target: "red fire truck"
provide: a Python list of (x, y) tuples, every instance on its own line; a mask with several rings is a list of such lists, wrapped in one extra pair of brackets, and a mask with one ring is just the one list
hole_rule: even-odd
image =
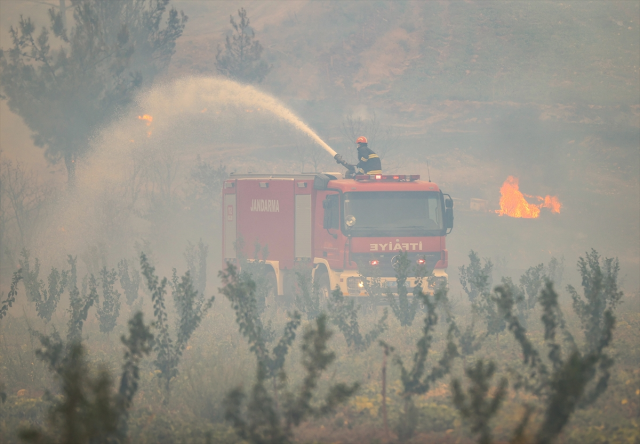
[[(395, 287), (394, 264), (400, 251), (406, 252), (410, 260), (432, 272), (431, 285), (440, 285), (447, 280), (448, 253), (445, 244), (445, 237), (453, 228), (453, 200), (434, 183), (420, 180), (419, 175), (359, 175), (347, 180), (339, 173), (285, 174), (233, 174), (223, 184), (223, 260), (234, 261), (240, 256), (251, 258), (254, 244), (267, 245), (269, 254), (266, 262), (270, 267), (271, 279), (279, 295), (285, 295), (295, 280), (294, 270), (306, 267), (312, 269), (313, 278), (325, 296), (337, 286), (348, 296), (367, 296), (362, 269), (375, 270), (383, 286)], [(406, 280), (410, 290), (417, 284), (415, 276)], [(235, 251), (238, 245), (244, 245), (244, 251)]]

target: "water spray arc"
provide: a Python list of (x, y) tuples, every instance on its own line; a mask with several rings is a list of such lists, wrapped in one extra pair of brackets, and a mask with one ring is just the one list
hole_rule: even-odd
[[(279, 100), (249, 85), (244, 85), (228, 79), (211, 77), (187, 77), (170, 82), (158, 84), (138, 97), (134, 108), (124, 112), (118, 120), (95, 135), (91, 142), (91, 150), (78, 167), (76, 189), (52, 216), (57, 232), (43, 232), (35, 242), (45, 250), (57, 251), (64, 246), (71, 252), (78, 251), (97, 239), (103, 239), (106, 244), (121, 235), (123, 245), (147, 232), (148, 223), (139, 216), (147, 210), (138, 196), (150, 190), (161, 190), (164, 196), (169, 196), (181, 185), (175, 180), (184, 180), (176, 174), (185, 174), (184, 170), (177, 172), (180, 164), (184, 164), (197, 155), (236, 158), (242, 163), (246, 158), (244, 150), (253, 143), (262, 146), (297, 132), (321, 147), (334, 158), (338, 154), (306, 124)], [(104, 221), (107, 214), (118, 214), (113, 223)]]

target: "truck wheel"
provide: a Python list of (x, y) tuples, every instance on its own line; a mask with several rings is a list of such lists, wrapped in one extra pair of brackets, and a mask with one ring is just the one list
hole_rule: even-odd
[(327, 272), (323, 270), (316, 274), (316, 279), (318, 283), (318, 287), (320, 303), (321, 308), (326, 308), (330, 300), (331, 296), (331, 291), (330, 280)]

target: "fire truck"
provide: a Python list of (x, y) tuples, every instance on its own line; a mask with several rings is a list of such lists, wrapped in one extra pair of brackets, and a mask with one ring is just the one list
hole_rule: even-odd
[[(453, 227), (453, 200), (434, 183), (420, 179), (420, 175), (357, 175), (353, 178), (345, 178), (339, 173), (303, 173), (299, 174), (232, 174), (223, 184), (223, 260), (234, 262), (241, 256), (251, 259), (254, 244), (267, 245), (268, 255), (265, 261), (274, 289), (278, 295), (285, 295), (296, 282), (295, 270), (311, 269), (314, 282), (319, 286), (321, 296), (327, 297), (337, 285), (345, 296), (359, 297), (369, 296), (364, 281), (374, 269), (379, 283), (397, 293), (394, 265), (400, 252), (406, 252), (408, 259), (416, 264), (415, 271), (421, 268), (430, 274), (429, 282), (432, 287), (447, 283), (448, 254), (444, 239)], [(410, 294), (424, 273), (415, 273), (406, 280)]]

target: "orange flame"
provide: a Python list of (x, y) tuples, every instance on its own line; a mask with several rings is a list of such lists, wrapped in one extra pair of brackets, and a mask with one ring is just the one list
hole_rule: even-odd
[(541, 208), (546, 208), (550, 209), (552, 213), (560, 213), (561, 204), (556, 196), (548, 196), (543, 197), (526, 195), (528, 197), (537, 199), (541, 203), (535, 204), (527, 202), (524, 195), (519, 191), (519, 179), (510, 175), (500, 189), (501, 194), (500, 205), (501, 209), (496, 211), (500, 216), (505, 215), (517, 218), (538, 218), (540, 213)]
[(139, 120), (143, 120), (147, 122), (147, 126), (150, 126), (153, 120), (153, 117), (149, 115), (145, 114), (143, 115), (138, 117)]

